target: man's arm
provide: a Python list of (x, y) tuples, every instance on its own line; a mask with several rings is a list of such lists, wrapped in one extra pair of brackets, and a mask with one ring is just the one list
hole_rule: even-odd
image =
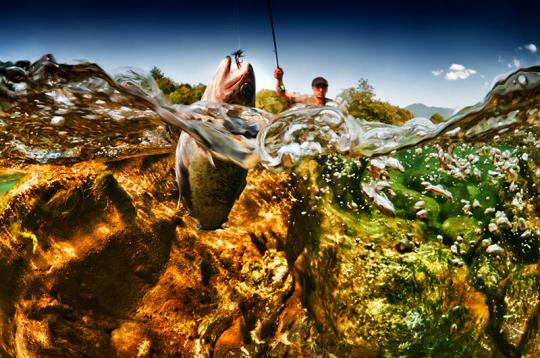
[(277, 80), (276, 87), (276, 94), (281, 98), (286, 101), (289, 107), (293, 106), (297, 104), (302, 103), (307, 104), (308, 100), (306, 96), (293, 93), (289, 93), (287, 92), (283, 83), (283, 71), (280, 67), (276, 67), (274, 71), (274, 76)]
[(283, 71), (280, 67), (276, 67), (274, 71), (274, 76), (277, 80), (276, 85), (276, 93), (279, 97), (283, 98), (289, 102), (289, 99), (286, 93), (285, 87), (283, 83), (283, 76), (284, 72)]

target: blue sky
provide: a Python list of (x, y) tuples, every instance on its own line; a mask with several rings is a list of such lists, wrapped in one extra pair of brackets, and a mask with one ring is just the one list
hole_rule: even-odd
[[(379, 98), (401, 106), (417, 102), (438, 106), (455, 107), (472, 104), (482, 99), (497, 76), (521, 67), (540, 64), (540, 32), (537, 18), (540, 11), (540, 2), (514, 0), (510, 1), (374, 1), (364, 4), (360, 1), (294, 1), (272, 0), (280, 63), (285, 71), (285, 83), (289, 91), (309, 93), (311, 79), (321, 74), (330, 81), (329, 96), (335, 96), (341, 89), (355, 85), (360, 78), (367, 78), (374, 87)], [(110, 72), (124, 65), (148, 70), (155, 65), (179, 82), (207, 83), (221, 58), (240, 46), (255, 69), (258, 88), (274, 88), (272, 73), (275, 63), (266, 0), (194, 1), (92, 1), (48, 2), (19, 0), (2, 6), (0, 17), (0, 60), (36, 59), (46, 53), (53, 53), (62, 62), (84, 59), (96, 62)]]

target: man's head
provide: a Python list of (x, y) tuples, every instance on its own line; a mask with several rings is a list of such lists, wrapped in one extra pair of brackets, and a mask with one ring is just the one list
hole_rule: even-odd
[(318, 99), (324, 99), (326, 96), (327, 91), (328, 87), (328, 82), (325, 78), (321, 77), (317, 77), (313, 79), (312, 84), (312, 88), (314, 97)]

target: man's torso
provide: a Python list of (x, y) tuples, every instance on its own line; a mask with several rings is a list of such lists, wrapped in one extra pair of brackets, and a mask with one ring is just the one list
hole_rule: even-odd
[[(288, 99), (289, 108), (294, 108), (312, 106), (317, 106), (317, 102), (315, 97), (297, 93), (288, 94), (289, 101)], [(334, 107), (342, 111), (346, 111), (345, 110), (344, 106), (334, 100), (330, 98), (325, 97), (325, 101), (324, 105), (327, 106)]]

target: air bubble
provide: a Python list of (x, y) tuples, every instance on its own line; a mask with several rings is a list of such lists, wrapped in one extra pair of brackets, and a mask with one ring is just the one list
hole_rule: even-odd
[(527, 77), (525, 76), (526, 75), (520, 74), (517, 79), (519, 84), (523, 85), (527, 85), (528, 83)]

